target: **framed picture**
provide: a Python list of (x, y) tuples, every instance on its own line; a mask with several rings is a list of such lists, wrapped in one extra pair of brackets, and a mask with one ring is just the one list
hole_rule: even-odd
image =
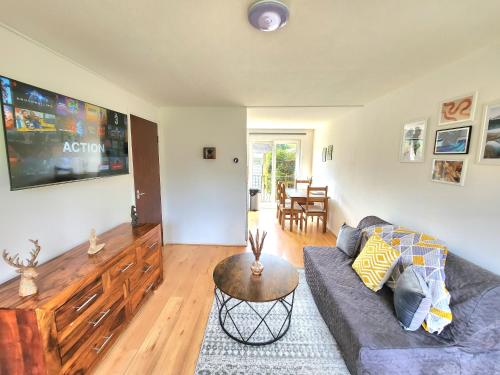
[(479, 151), (479, 162), (491, 164), (500, 164), (500, 103), (486, 105), (484, 115), (482, 136)]
[(439, 120), (438, 125), (446, 125), (464, 122), (472, 122), (474, 119), (477, 96), (477, 93), (473, 93), (471, 94), (465, 95), (440, 102)]
[(333, 145), (329, 145), (328, 148), (327, 155), (327, 159), (329, 160), (333, 160)]
[(204, 147), (203, 150), (203, 158), (206, 159), (216, 159), (216, 148), (214, 147)]
[(403, 126), (403, 130), (400, 154), (400, 162), (423, 162), (424, 160), (427, 120), (423, 120), (419, 120), (408, 123)]
[(457, 128), (441, 130), (436, 130), (436, 135), (434, 149), (434, 154), (468, 154), (469, 150), (472, 126), (466, 126)]
[(464, 186), (465, 182), (466, 169), (467, 165), (467, 160), (448, 160), (434, 159), (432, 165), (432, 181), (460, 186)]
[(327, 161), (327, 149), (325, 146), (322, 151), (322, 161), (325, 162)]

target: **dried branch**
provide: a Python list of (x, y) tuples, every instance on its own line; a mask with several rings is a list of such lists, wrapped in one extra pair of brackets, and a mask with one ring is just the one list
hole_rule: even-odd
[(259, 231), (257, 228), (255, 239), (251, 231), (249, 231), (249, 238), (254, 256), (258, 261), (262, 252), (264, 241), (267, 235), (267, 232), (265, 231), (262, 232), (262, 238)]

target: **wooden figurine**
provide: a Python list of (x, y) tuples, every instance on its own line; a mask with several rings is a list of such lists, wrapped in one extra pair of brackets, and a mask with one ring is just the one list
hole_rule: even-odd
[(136, 206), (132, 205), (134, 206), (131, 206), (131, 219), (132, 227), (136, 227), (140, 224), (138, 224), (139, 220), (138, 215), (136, 210)]
[(95, 229), (92, 229), (90, 234), (89, 241), (90, 247), (89, 245), (88, 254), (91, 254), (89, 255), (95, 254), (104, 248), (105, 244), (97, 244), (98, 236), (97, 238)]
[(263, 230), (262, 237), (263, 238), (259, 238), (260, 234), (257, 228), (255, 240), (251, 231), (249, 231), (249, 238), (251, 245), (252, 251), (255, 257), (255, 261), (252, 263), (251, 268), (252, 273), (256, 276), (260, 276), (264, 268), (264, 267), (260, 261), (260, 257), (262, 252), (263, 245), (267, 232)]
[(29, 240), (35, 245), (35, 249), (30, 252), (30, 258), (26, 260), (27, 264), (25, 266), (23, 261), (19, 260), (19, 254), (13, 255), (15, 256), (10, 256), (6, 250), (3, 251), (3, 257), (6, 263), (13, 267), (17, 268), (17, 272), (21, 274), (21, 277), (19, 291), (19, 296), (24, 297), (32, 295), (37, 293), (38, 289), (34, 279), (39, 275), (37, 274), (36, 267), (38, 264), (37, 258), (41, 249), (38, 240)]

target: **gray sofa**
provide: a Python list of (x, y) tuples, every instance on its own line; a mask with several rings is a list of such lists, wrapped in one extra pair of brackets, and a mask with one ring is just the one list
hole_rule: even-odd
[[(304, 262), (306, 278), (319, 310), (340, 348), (348, 368), (352, 374), (477, 374), (500, 374), (500, 277), (473, 264), (449, 252), (446, 265), (446, 284), (451, 296), (451, 308), (455, 320), (439, 335), (429, 334), (422, 329), (412, 332), (403, 330), (395, 317), (392, 291), (386, 287), (376, 293), (365, 287), (351, 266), (354, 259), (333, 247), (305, 247), (304, 252)], [(371, 215), (361, 221), (357, 228), (364, 228), (384, 221)], [(358, 253), (363, 244), (359, 240)]]

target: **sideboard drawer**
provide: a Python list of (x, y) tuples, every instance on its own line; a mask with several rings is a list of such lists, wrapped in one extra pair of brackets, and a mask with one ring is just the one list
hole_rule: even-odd
[(74, 330), (71, 334), (60, 342), (59, 347), (62, 363), (66, 363), (76, 353), (80, 347), (84, 346), (88, 339), (98, 330), (103, 326), (107, 324), (108, 320), (112, 316), (116, 315), (116, 313), (123, 304), (124, 299), (122, 294), (118, 294), (100, 306), (96, 308), (97, 312), (88, 319), (84, 321), (77, 327)]
[(96, 361), (110, 348), (118, 336), (120, 332), (124, 327), (126, 323), (126, 316), (125, 305), (119, 311), (110, 317), (97, 333), (93, 335), (81, 349), (77, 355), (72, 357), (70, 362), (64, 367), (62, 373), (67, 374), (83, 374), (87, 373), (89, 368), (93, 366)]
[(138, 309), (143, 301), (149, 296), (159, 283), (160, 277), (160, 269), (158, 269), (147, 279), (146, 279), (145, 283), (138, 288), (130, 297), (130, 306), (132, 314), (135, 314)]
[(140, 249), (140, 254), (143, 259), (145, 259), (149, 257), (152, 253), (156, 253), (160, 248), (161, 250), (161, 236), (159, 232), (158, 232), (143, 243)]
[(135, 251), (131, 250), (127, 251), (126, 255), (124, 256), (118, 261), (110, 267), (109, 271), (111, 283), (120, 283), (122, 282), (135, 272), (137, 268), (137, 264)]
[(146, 260), (144, 260), (141, 268), (136, 270), (136, 271), (130, 278), (129, 291), (132, 292), (145, 283), (148, 277), (152, 274), (159, 268), (160, 264), (160, 257), (158, 251), (153, 252)]
[(73, 295), (60, 307), (55, 312), (55, 319), (57, 330), (61, 331), (78, 317), (94, 305), (99, 299), (99, 298), (103, 293), (103, 287), (101, 278), (100, 276)]

